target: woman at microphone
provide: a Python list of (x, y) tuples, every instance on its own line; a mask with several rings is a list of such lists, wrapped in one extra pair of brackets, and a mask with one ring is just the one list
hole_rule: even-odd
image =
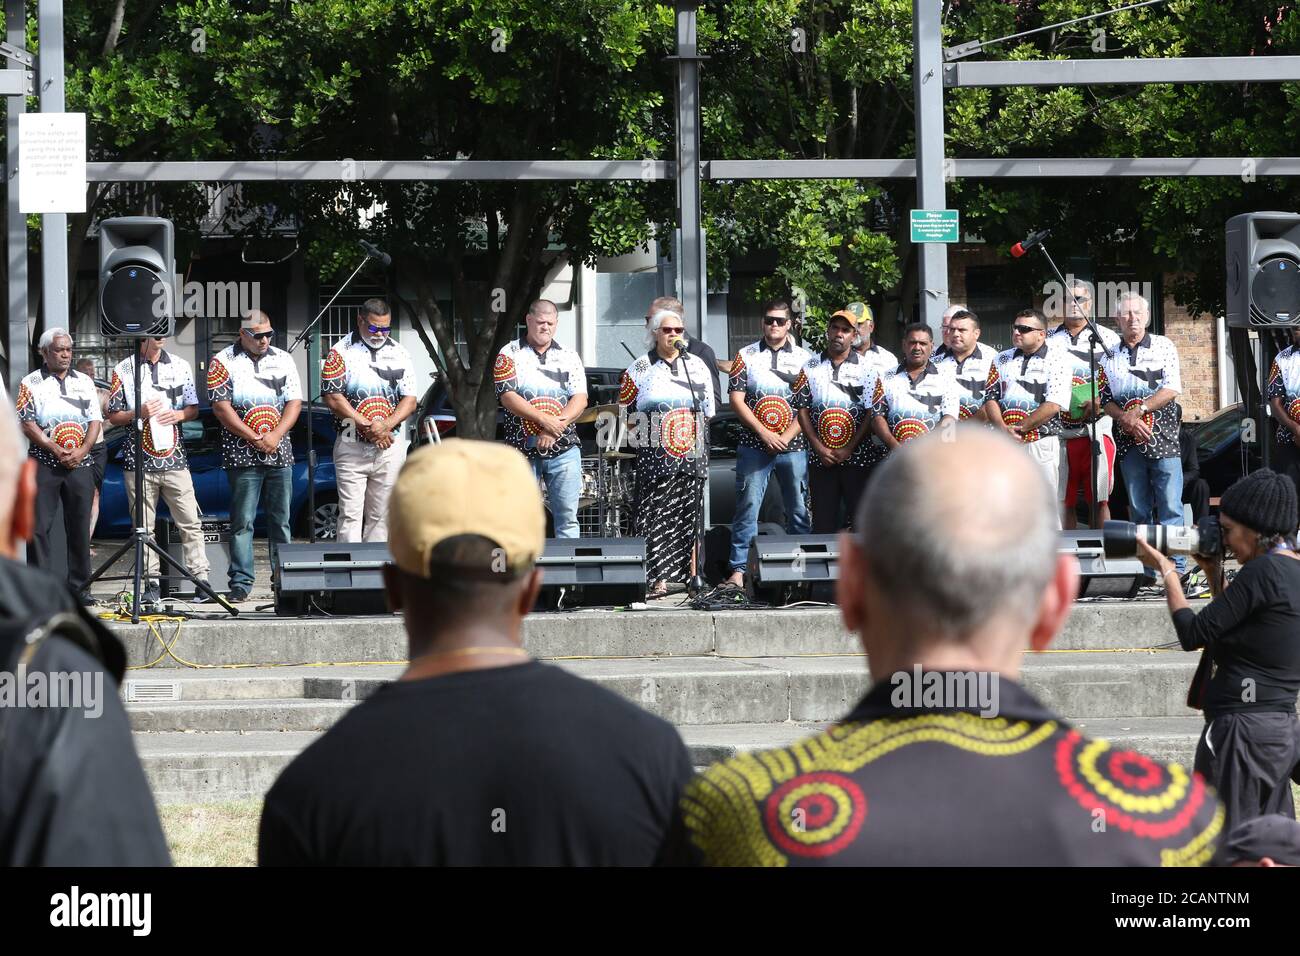
[(666, 308), (652, 314), (648, 328), (651, 349), (628, 367), (621, 379), (620, 404), (627, 419), (629, 445), (637, 450), (634, 533), (646, 539), (648, 580), (653, 582), (648, 598), (666, 595), (669, 581), (684, 582), (693, 574), (692, 566), (707, 475), (707, 421), (716, 413), (711, 377), (714, 373), (700, 358), (685, 351), (685, 330), (682, 316)]
[(1222, 584), (1222, 556), (1194, 556), (1210, 583), (1212, 601), (1198, 612), (1192, 610), (1177, 580), (1177, 570), (1171, 559), (1139, 539), (1139, 559), (1166, 579), (1168, 604), (1180, 645), (1187, 651), (1202, 650), (1202, 658), (1188, 696), (1188, 705), (1202, 710), (1206, 721), (1195, 755), (1195, 769), (1215, 786), (1227, 810), (1225, 829), (1254, 817), (1279, 813), (1295, 819), (1290, 781), (1300, 775), (1300, 724), (1295, 713), (1300, 686), (1300, 555), (1296, 552), (1297, 497), (1294, 485), (1288, 478), (1263, 468), (1235, 483), (1222, 495), (1219, 514), (1224, 552), (1233, 554), (1242, 566), (1229, 587)]

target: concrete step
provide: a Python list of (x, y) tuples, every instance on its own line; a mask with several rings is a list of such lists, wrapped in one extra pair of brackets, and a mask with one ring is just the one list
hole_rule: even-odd
[(208, 733), (213, 732), (286, 732), (323, 731), (332, 726), (355, 702), (339, 700), (291, 699), (252, 700), (231, 701), (161, 702), (144, 705), (128, 705), (128, 713), (132, 729), (138, 732)]
[[(289, 732), (137, 733), (134, 739), (156, 798), (160, 804), (226, 802), (240, 800), (260, 800), (290, 760), (320, 736), (320, 732)], [(1075, 722), (1075, 726), (1090, 736), (1106, 738), (1119, 747), (1135, 749), (1158, 759), (1177, 761), (1190, 767), (1202, 721), (1194, 715), (1181, 717), (1100, 719)], [(776, 722), (751, 724), (686, 725), (678, 728), (690, 751), (694, 765), (701, 768), (744, 751), (784, 746), (824, 729), (825, 723)]]
[[(606, 657), (610, 658), (713, 655), (740, 658), (854, 654), (860, 649), (857, 639), (842, 629), (836, 608), (702, 613), (688, 610), (588, 611), (530, 615), (524, 626), (525, 645), (539, 658)], [(112, 624), (127, 645), (130, 665), (143, 666), (159, 659), (160, 666), (256, 664), (279, 665), (321, 662), (367, 662), (402, 661), (407, 657), (406, 640), (401, 621), (393, 616), (300, 619), (245, 613), (234, 619), (223, 617), (187, 621), (179, 628), (164, 621), (152, 631), (147, 625)], [(1060, 649), (1089, 650), (1156, 647), (1176, 639), (1163, 601), (1078, 602), (1055, 646)], [(173, 642), (171, 651), (179, 661), (170, 659), (159, 639)]]

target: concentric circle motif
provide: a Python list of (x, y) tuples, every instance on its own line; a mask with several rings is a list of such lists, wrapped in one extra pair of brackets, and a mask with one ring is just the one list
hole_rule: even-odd
[(619, 403), (623, 405), (630, 405), (635, 401), (638, 391), (636, 384), (631, 375), (627, 371), (623, 371), (620, 381)]
[(660, 424), (661, 443), (666, 452), (674, 458), (683, 458), (693, 450), (696, 444), (696, 432), (695, 419), (691, 410), (687, 408), (677, 408), (669, 411), (662, 416)]
[(979, 405), (968, 405), (963, 401), (960, 406), (959, 411), (959, 420), (965, 420), (971, 418)]
[(367, 421), (384, 420), (392, 415), (394, 407), (388, 399), (382, 396), (372, 396), (362, 400), (357, 407), (357, 413)]
[(20, 383), (17, 398), (15, 404), (15, 411), (20, 412), (31, 402), (32, 398), (31, 392), (25, 383)]
[(55, 425), (51, 432), (51, 438), (58, 445), (68, 450), (78, 449), (84, 443), (86, 436), (86, 430), (84, 426), (75, 422), (62, 422)]
[[(1151, 430), (1153, 440), (1155, 436), (1155, 414), (1149, 411), (1142, 416), (1143, 423)], [(1132, 398), (1125, 403), (1124, 408), (1127, 411), (1140, 406), (1143, 400), (1139, 398)], [(1146, 444), (1148, 443), (1135, 438), (1134, 440), (1139, 444)]]
[(929, 428), (924, 421), (914, 418), (903, 418), (893, 425), (891, 430), (895, 439), (901, 443), (911, 440), (927, 433)]
[(760, 422), (770, 431), (778, 434), (784, 432), (790, 425), (793, 419), (793, 413), (788, 402), (781, 396), (769, 395), (759, 399), (754, 405), (754, 413)]
[(142, 429), (142, 447), (147, 455), (156, 459), (168, 459), (175, 453), (179, 443), (175, 431), (176, 425), (168, 426), (173, 429), (173, 443), (170, 448), (159, 451), (153, 443), (153, 425)]
[[(1061, 418), (1063, 422), (1071, 424), (1079, 424), (1083, 422), (1083, 418), (1070, 415), (1068, 405), (1061, 413)], [(1072, 375), (1071, 384), (1073, 388), (1087, 383), (1087, 378), (1079, 374)]]
[[(1029, 417), (1029, 413), (1023, 409), (1017, 408), (1006, 408), (1003, 413), (1003, 420), (1008, 427), (1012, 427), (1021, 423)], [(1022, 436), (1022, 442), (1029, 443), (1036, 441), (1041, 437), (1039, 429), (1035, 429)]]
[(504, 354), (499, 354), (494, 364), (493, 375), (494, 373), (494, 382), (498, 384), (509, 380), (515, 376), (515, 364), (512, 359)]
[(344, 360), (337, 350), (331, 349), (325, 360), (322, 370), (322, 377), (323, 379), (332, 381), (343, 377), (346, 372), (346, 365)]
[(838, 450), (847, 446), (851, 440), (855, 429), (853, 418), (850, 412), (843, 408), (837, 407), (832, 407), (824, 410), (819, 419), (817, 427), (819, 437), (823, 443), (833, 450)]
[(250, 408), (243, 416), (243, 423), (259, 436), (267, 434), (279, 425), (280, 419), (280, 413), (274, 406), (264, 405), (258, 405)]
[(831, 772), (813, 772), (796, 777), (773, 791), (765, 801), (764, 814), (767, 831), (777, 847), (787, 853), (800, 857), (822, 858), (834, 855), (852, 843), (859, 833), (867, 815), (867, 801), (860, 787), (848, 776)]
[(124, 383), (118, 373), (114, 370), (110, 384), (110, 399), (119, 394), (124, 392)]
[[(562, 412), (564, 407), (558, 399), (550, 396), (539, 396), (530, 400), (531, 405), (536, 408), (558, 417)], [(540, 428), (529, 420), (523, 420), (523, 427), (526, 434), (533, 436), (540, 434)]]
[(1289, 403), (1288, 410), (1289, 414), (1292, 419), (1297, 422), (1300, 422), (1300, 398), (1296, 398)]
[(1190, 827), (1207, 797), (1204, 780), (1177, 764), (1161, 764), (1131, 750), (1115, 750), (1105, 740), (1087, 740), (1076, 731), (1070, 731), (1057, 744), (1054, 758), (1058, 780), (1085, 811), (1092, 813), (1099, 808), (1104, 810), (1107, 826), (1115, 826), (1140, 838), (1159, 840), (1176, 835)]
[(214, 357), (209, 366), (207, 380), (207, 386), (209, 390), (214, 390), (226, 384), (229, 380), (229, 374), (223, 363)]

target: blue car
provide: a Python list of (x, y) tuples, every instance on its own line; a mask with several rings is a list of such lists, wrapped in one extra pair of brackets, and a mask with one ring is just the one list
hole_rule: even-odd
[[(308, 515), (308, 471), (306, 449), (306, 417), (305, 409), (291, 435), (294, 454), (291, 518), (295, 536), (306, 539), (310, 533), (315, 540), (333, 540), (336, 533), (338, 510), (332, 451), (336, 434), (331, 413), (321, 406), (314, 409), (313, 434), (317, 460), (315, 472), (315, 517)], [(196, 420), (182, 423), (181, 429), (200, 511), (205, 519), (229, 520), (230, 488), (221, 457), (221, 426), (209, 406), (203, 406)], [(128, 427), (113, 427), (107, 436), (108, 460), (101, 492), (100, 513), (95, 535), (104, 538), (126, 538), (130, 533), (132, 519), (125, 492), (123, 467), (124, 445), (130, 434)], [(265, 534), (264, 518), (260, 505), (256, 520), (256, 534)], [(158, 506), (159, 517), (170, 517), (166, 503), (160, 499)]]

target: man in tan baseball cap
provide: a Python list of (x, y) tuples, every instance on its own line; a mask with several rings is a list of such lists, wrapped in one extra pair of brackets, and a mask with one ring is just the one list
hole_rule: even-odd
[(263, 865), (646, 865), (660, 859), (679, 795), (693, 772), (690, 756), (673, 726), (611, 692), (558, 667), (534, 660), (522, 646), (522, 621), (535, 604), (543, 575), (535, 565), (544, 545), (545, 521), (537, 479), (523, 454), (504, 444), (452, 439), (410, 454), (390, 496), (388, 545), (394, 562), (384, 570), (389, 603), (404, 616), (410, 661), (404, 673), (360, 703), (288, 766), (265, 799), (259, 838), (259, 862)]

